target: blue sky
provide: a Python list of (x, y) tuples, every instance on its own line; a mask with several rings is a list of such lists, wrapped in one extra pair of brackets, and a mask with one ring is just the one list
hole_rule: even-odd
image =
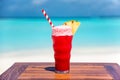
[(44, 8), (47, 12), (49, 16), (66, 17), (72, 16), (81, 17), (88, 17), (105, 16), (120, 16), (120, 0), (0, 0), (0, 17), (17, 17), (15, 16), (20, 17), (39, 17), (44, 16), (41, 13), (41, 9)]

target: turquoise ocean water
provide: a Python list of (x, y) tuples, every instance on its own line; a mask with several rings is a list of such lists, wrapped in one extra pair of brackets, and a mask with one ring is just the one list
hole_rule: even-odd
[[(46, 48), (47, 49), (52, 47), (51, 32), (51, 28), (49, 24), (45, 18), (31, 18), (33, 19), (27, 18), (29, 19), (20, 18), (16, 19), (14, 18), (12, 19), (0, 19), (0, 53), (12, 51), (21, 50), (38, 49)], [(55, 26), (63, 24), (65, 21), (72, 20), (76, 20), (81, 22), (81, 24), (78, 30), (74, 36), (73, 43), (73, 47), (88, 47), (109, 46), (120, 46), (120, 18), (51, 18)]]

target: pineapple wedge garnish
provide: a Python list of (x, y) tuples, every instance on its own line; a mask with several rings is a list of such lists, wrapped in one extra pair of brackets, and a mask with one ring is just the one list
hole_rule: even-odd
[(72, 29), (73, 36), (75, 34), (80, 24), (81, 23), (74, 20), (70, 20), (72, 21), (68, 21), (63, 24), (64, 25), (70, 26)]

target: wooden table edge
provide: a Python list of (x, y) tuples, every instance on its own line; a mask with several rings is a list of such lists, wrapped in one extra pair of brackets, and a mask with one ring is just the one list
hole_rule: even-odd
[[(40, 65), (38, 64), (44, 65), (48, 64), (49, 65), (54, 65), (54, 62), (17, 62), (15, 63), (8, 69), (6, 71), (0, 75), (0, 80), (5, 80), (1, 78), (8, 75), (8, 73), (11, 74), (14, 72), (12, 71), (10, 70), (12, 70), (16, 67), (14, 66), (23, 66), (24, 64), (24, 67), (22, 71), (24, 71), (27, 67), (29, 65)], [(118, 66), (119, 68), (120, 69), (120, 66), (116, 63), (105, 63), (101, 62), (103, 63), (99, 62), (101, 63), (91, 62), (71, 62), (71, 65), (87, 65), (85, 64), (92, 65), (90, 64), (95, 65), (100, 65), (109, 66), (109, 65), (115, 68), (115, 69), (119, 76), (120, 76), (120, 70), (118, 72)], [(21, 72), (14, 77), (16, 78), (23, 72)], [(16, 69), (17, 71), (19, 67), (17, 67)], [(116, 68), (116, 66), (117, 66), (117, 67)]]

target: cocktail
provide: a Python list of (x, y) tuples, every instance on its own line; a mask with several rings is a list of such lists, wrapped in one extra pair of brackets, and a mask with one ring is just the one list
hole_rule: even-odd
[(72, 21), (65, 22), (63, 25), (60, 26), (56, 26), (52, 28), (52, 33), (53, 47), (54, 51), (55, 65), (55, 69), (57, 73), (68, 73), (70, 70), (70, 60), (71, 54), (72, 42), (73, 36), (78, 28), (78, 27), (80, 24), (80, 23), (74, 20), (70, 20)]
[(57, 26), (53, 28), (52, 29), (52, 33), (53, 47), (54, 51), (55, 65), (55, 69), (57, 73), (68, 73), (70, 68), (70, 54), (72, 46), (72, 37), (73, 39), (72, 31), (71, 27), (67, 26)]
[(70, 59), (71, 55), (72, 43), (73, 36), (77, 30), (80, 24), (81, 23), (74, 20), (68, 21), (63, 24), (64, 25), (57, 26), (53, 26), (53, 25), (50, 19), (44, 10), (42, 10), (43, 13), (46, 18), (49, 22), (52, 27), (52, 33), (53, 47), (54, 53), (55, 65), (55, 69), (56, 73), (69, 73), (70, 69)]

